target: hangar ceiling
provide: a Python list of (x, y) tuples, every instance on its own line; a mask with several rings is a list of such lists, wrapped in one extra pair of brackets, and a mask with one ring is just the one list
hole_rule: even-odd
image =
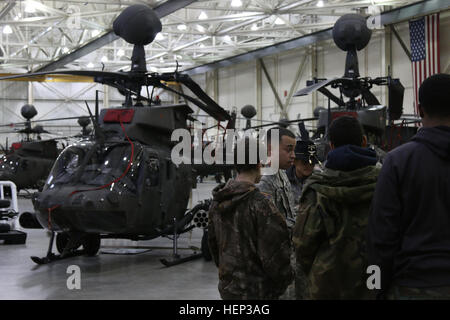
[[(178, 62), (180, 70), (192, 68), (322, 30), (331, 27), (339, 16), (348, 13), (372, 14), (418, 2), (411, 0), (304, 0), (298, 1), (284, 0), (198, 0), (196, 1), (181, 1), (185, 7), (180, 9), (172, 7), (175, 11), (162, 18), (163, 29), (151, 45), (146, 46), (147, 66), (150, 71), (161, 72), (174, 71)], [(156, 7), (176, 2), (163, 0), (137, 1), (104, 0), (84, 1), (80, 0), (58, 1), (21, 0), (23, 1), (0, 1), (0, 72), (23, 72), (42, 69), (75, 53), (81, 53), (81, 49), (85, 48), (110, 33), (113, 20), (124, 8), (132, 4), (143, 3)], [(108, 70), (112, 71), (129, 69), (132, 46), (120, 39), (107, 42), (92, 53), (83, 55), (63, 66), (67, 68), (78, 69)]]

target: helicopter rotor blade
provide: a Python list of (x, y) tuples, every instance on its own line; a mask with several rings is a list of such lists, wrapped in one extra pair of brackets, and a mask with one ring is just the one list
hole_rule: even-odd
[(362, 96), (368, 105), (380, 105), (380, 103), (374, 94), (367, 88), (362, 88), (361, 93)]
[(244, 131), (250, 129), (257, 129), (270, 126), (279, 125), (284, 125), (288, 123), (293, 123), (307, 121), (314, 121), (319, 119), (317, 118), (304, 118), (306, 119), (301, 119), (291, 120), (280, 122), (272, 122), (272, 123), (255, 126), (243, 129)]

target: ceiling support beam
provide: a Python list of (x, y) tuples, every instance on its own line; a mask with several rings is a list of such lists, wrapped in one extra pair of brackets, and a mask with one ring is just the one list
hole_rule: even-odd
[(258, 59), (260, 63), (262, 69), (270, 86), (278, 104), (281, 110), (281, 114), (285, 117), (287, 118), (287, 115), (285, 111), (284, 106), (280, 98), (273, 82), (262, 59)]
[[(64, 55), (60, 57), (56, 60), (34, 71), (38, 72), (51, 71), (61, 68), (70, 63), (102, 47), (110, 43), (119, 38), (114, 32), (113, 30), (108, 30), (107, 32), (75, 50), (68, 54)], [(154, 10), (158, 17), (161, 18), (166, 16), (198, 0), (169, 0), (154, 8)]]
[[(215, 62), (195, 67), (185, 70), (185, 73), (190, 75), (202, 73), (218, 68), (227, 67), (235, 64), (249, 61), (271, 55), (277, 54), (284, 51), (304, 47), (327, 40), (332, 39), (332, 28), (328, 28), (308, 35), (289, 40), (266, 47), (258, 49), (242, 54), (223, 59)], [(409, 20), (413, 18), (422, 16), (437, 12), (446, 10), (450, 8), (450, 0), (426, 0), (385, 12), (380, 15), (381, 25), (388, 25)]]

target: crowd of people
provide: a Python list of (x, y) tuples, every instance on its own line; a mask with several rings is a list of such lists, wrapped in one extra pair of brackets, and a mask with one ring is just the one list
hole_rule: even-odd
[[(240, 140), (246, 152), (245, 163), (236, 164), (237, 177), (214, 188), (212, 204), (209, 211), (208, 242), (212, 256), (219, 270), (219, 292), (224, 299), (450, 299), (450, 182), (450, 74), (438, 74), (425, 79), (419, 90), (419, 109), (423, 124), (411, 140), (388, 153), (381, 165), (374, 150), (368, 147), (363, 128), (355, 117), (343, 116), (334, 120), (328, 130), (330, 149), (322, 170), (317, 170), (316, 146), (310, 141), (296, 141), (294, 133), (284, 128), (275, 128), (268, 131), (268, 153), (270, 157), (278, 157), (279, 169), (276, 174), (261, 176), (261, 163), (249, 161), (249, 137)], [(279, 143), (275, 146), (270, 145), (272, 130), (278, 130)]]

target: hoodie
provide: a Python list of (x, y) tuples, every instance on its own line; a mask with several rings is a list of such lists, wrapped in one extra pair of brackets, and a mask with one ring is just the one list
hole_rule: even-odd
[(369, 220), (368, 241), (369, 264), (379, 265), (381, 270), (381, 290), (385, 292), (393, 285), (416, 288), (450, 286), (450, 147), (450, 127), (421, 128), (411, 141), (393, 150), (386, 156), (377, 186)]
[(261, 194), (254, 184), (230, 180), (225, 184), (218, 185), (213, 191), (213, 200), (209, 212), (208, 242), (212, 256), (219, 269), (219, 291), (223, 299), (276, 299), (282, 294), (293, 279), (293, 273), (290, 263), (290, 239), (285, 219), (279, 212), (270, 200)]
[(307, 181), (300, 200), (300, 207), (294, 231), (293, 240), (296, 251), (297, 261), (309, 279), (309, 299), (361, 299), (370, 297), (366, 285), (366, 271), (367, 263), (365, 245), (365, 237), (369, 211), (380, 168), (376, 166), (376, 154), (368, 149), (351, 146), (343, 146), (329, 153), (325, 170), (321, 173), (314, 173)]

